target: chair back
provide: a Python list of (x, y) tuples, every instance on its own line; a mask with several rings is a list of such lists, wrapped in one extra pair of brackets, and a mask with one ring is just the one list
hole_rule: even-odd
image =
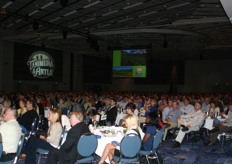
[(38, 123), (38, 120), (40, 119), (36, 118), (35, 118), (32, 123), (31, 128), (30, 135), (36, 132)]
[(3, 147), (1, 141), (0, 144), (0, 159), (2, 154), (3, 150)]
[(19, 141), (17, 150), (16, 155), (17, 156), (21, 155), (20, 154), (24, 143), (25, 135), (23, 132), (22, 134)]
[(136, 156), (139, 152), (141, 148), (141, 140), (139, 136), (135, 134), (131, 133), (132, 134), (127, 134), (122, 140), (120, 144), (120, 150), (123, 156), (129, 158), (131, 158), (136, 157)]
[(96, 136), (94, 134), (88, 133), (90, 134), (83, 134), (80, 138), (77, 145), (77, 151), (81, 156), (86, 157), (90, 156), (94, 154), (97, 148), (98, 142)]
[(67, 136), (68, 131), (65, 131), (66, 127), (65, 125), (62, 129), (62, 133), (60, 137), (58, 148), (58, 150), (65, 141)]
[(153, 143), (152, 150), (154, 153), (158, 148), (160, 144), (160, 142), (161, 142), (163, 137), (164, 131), (163, 129), (159, 129), (161, 130), (157, 131), (153, 139)]
[(22, 129), (22, 133), (26, 134), (24, 135), (27, 136), (28, 132), (26, 128), (22, 125), (20, 125), (21, 129)]

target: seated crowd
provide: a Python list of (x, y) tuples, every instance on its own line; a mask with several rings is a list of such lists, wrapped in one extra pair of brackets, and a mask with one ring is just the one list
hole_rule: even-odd
[[(17, 149), (18, 142), (21, 135), (21, 127), (25, 128), (28, 132), (32, 131), (32, 124), (34, 120), (43, 120), (37, 124), (37, 132), (34, 136), (30, 136), (23, 148), (22, 153), (25, 154), (25, 164), (36, 164), (36, 150), (39, 148), (49, 150), (47, 161), (48, 164), (58, 163), (73, 164), (78, 159), (82, 158), (78, 153), (76, 149), (76, 145), (81, 136), (86, 133), (90, 133), (88, 126), (89, 124), (105, 126), (124, 126), (126, 129), (126, 134), (131, 133), (138, 135), (141, 139), (143, 150), (151, 150), (153, 139), (159, 129), (164, 129), (163, 142), (173, 137), (175, 132), (178, 131), (173, 147), (175, 148), (180, 147), (185, 135), (194, 131), (199, 131), (203, 126), (206, 119), (210, 117), (215, 120), (214, 125), (215, 129), (211, 130), (204, 129), (209, 138), (209, 142), (204, 143), (207, 145), (212, 145), (216, 143), (218, 134), (226, 132), (232, 131), (232, 95), (228, 94), (190, 93), (171, 95), (167, 93), (137, 92), (102, 92), (100, 95), (92, 92), (47, 92), (37, 91), (39, 92), (19, 93), (0, 93), (0, 105), (1, 123), (0, 128), (1, 140), (3, 147), (3, 153), (0, 158), (0, 162), (14, 159)], [(101, 164), (108, 158), (111, 162), (113, 155), (119, 155), (116, 144), (108, 143), (105, 148), (99, 162)], [(61, 146), (59, 144), (61, 135), (64, 129), (68, 131), (66, 139)], [(218, 116), (225, 117), (224, 121), (217, 120)], [(45, 113), (48, 109), (49, 113)]]

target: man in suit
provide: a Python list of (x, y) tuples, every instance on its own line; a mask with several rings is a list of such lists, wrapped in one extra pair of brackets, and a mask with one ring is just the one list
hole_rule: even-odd
[(66, 140), (62, 146), (58, 149), (51, 150), (48, 155), (47, 162), (47, 164), (57, 164), (58, 161), (59, 163), (60, 164), (74, 164), (77, 159), (81, 159), (81, 157), (77, 152), (77, 144), (82, 134), (83, 135), (85, 133), (90, 133), (88, 126), (83, 122), (83, 114), (80, 112), (73, 112), (70, 118), (70, 122), (72, 126), (72, 127), (69, 131)]
[(110, 102), (110, 106), (107, 110), (106, 112), (107, 118), (107, 124), (110, 125), (114, 125), (115, 121), (116, 121), (117, 113), (117, 107), (114, 105), (116, 104), (115, 100), (111, 99)]

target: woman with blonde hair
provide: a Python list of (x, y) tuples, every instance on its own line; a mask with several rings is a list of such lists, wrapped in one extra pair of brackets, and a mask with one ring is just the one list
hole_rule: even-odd
[(36, 164), (36, 149), (39, 148), (45, 149), (50, 151), (58, 147), (59, 146), (59, 142), (62, 131), (61, 120), (61, 109), (59, 108), (55, 108), (51, 109), (48, 116), (48, 120), (50, 124), (47, 134), (47, 137), (45, 136), (40, 135), (39, 138), (34, 136), (30, 138), (27, 145), (26, 146), (26, 157), (25, 164)]
[[(140, 127), (139, 126), (138, 121), (135, 115), (131, 114), (128, 114), (128, 115), (124, 117), (126, 129), (127, 130), (126, 134), (130, 134), (132, 133), (140, 136), (141, 140), (142, 139), (144, 135)], [(103, 164), (107, 157), (108, 157), (111, 162), (112, 162), (113, 155), (118, 155), (120, 154), (118, 149), (116, 149), (116, 145), (111, 143), (108, 143), (105, 148), (103, 153), (99, 162), (99, 164)]]

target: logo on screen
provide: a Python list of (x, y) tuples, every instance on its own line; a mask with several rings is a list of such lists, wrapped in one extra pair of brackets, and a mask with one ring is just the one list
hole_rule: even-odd
[(34, 77), (40, 78), (42, 79), (47, 78), (51, 76), (53, 76), (55, 68), (55, 64), (53, 59), (47, 52), (43, 51), (36, 51), (30, 56), (28, 61), (27, 64), (29, 68), (31, 73), (32, 73)]

